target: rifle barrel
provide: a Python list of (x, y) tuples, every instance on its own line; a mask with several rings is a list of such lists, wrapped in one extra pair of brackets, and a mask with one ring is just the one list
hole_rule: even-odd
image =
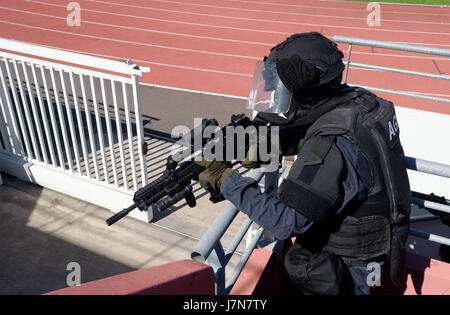
[(117, 213), (113, 216), (110, 218), (106, 220), (107, 225), (109, 226), (113, 224), (124, 217), (130, 212), (137, 207), (137, 203), (134, 203), (134, 204), (127, 208)]

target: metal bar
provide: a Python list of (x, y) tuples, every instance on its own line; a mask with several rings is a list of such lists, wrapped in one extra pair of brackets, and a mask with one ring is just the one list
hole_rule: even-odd
[[(50, 71), (51, 79), (53, 87), (54, 94), (57, 107), (60, 128), (62, 132), (64, 144), (65, 152), (67, 159), (68, 166), (70, 171), (73, 172), (73, 167), (71, 154), (69, 144), (64, 116), (62, 109), (61, 104), (59, 97), (59, 93), (55, 78), (55, 69), (51, 68)], [(55, 125), (56, 129), (58, 125)], [(65, 166), (62, 167), (65, 169)]]
[(424, 239), (441, 244), (443, 244), (449, 246), (450, 246), (450, 239), (445, 237), (440, 236), (426, 232), (420, 231), (414, 229), (410, 229), (408, 234)]
[[(56, 120), (53, 106), (53, 102), (50, 96), (50, 91), (46, 76), (44, 67), (42, 65), (41, 68), (41, 73), (44, 85), (44, 89), (46, 94), (47, 101), (47, 105), (49, 110), (50, 116), (51, 121), (53, 130), (53, 134), (55, 141), (57, 149), (61, 169), (65, 169), (64, 157), (61, 144), (60, 139), (58, 132), (58, 123)], [(55, 162), (55, 166), (57, 166), (56, 160)], [(57, 97), (57, 95), (54, 96)]]
[(5, 95), (4, 97), (4, 92), (1, 88), (0, 91), (0, 143), (0, 150), (6, 152), (4, 153), (10, 154), (13, 152), (9, 142), (10, 137), (8, 131), (9, 125), (7, 122), (7, 116), (5, 111), (6, 107), (4, 104), (6, 104)]
[(147, 68), (142, 67), (140, 68), (133, 64), (127, 64), (127, 63), (110, 60), (97, 57), (70, 52), (58, 49), (53, 49), (38, 45), (0, 38), (0, 47), (7, 50), (28, 54), (32, 53), (33, 55), (55, 60), (61, 61), (84, 66), (96, 68), (113, 72), (134, 75), (140, 75), (144, 72), (148, 72), (151, 71)]
[(191, 253), (191, 259), (204, 263), (208, 258), (217, 241), (222, 237), (228, 227), (237, 215), (239, 210), (231, 203), (229, 201), (224, 208), (214, 222), (213, 222), (197, 244), (196, 245)]
[(348, 53), (347, 57), (345, 73), (344, 78), (344, 83), (347, 83), (348, 72), (350, 67), (350, 65), (352, 45), (349, 45)]
[[(22, 61), (22, 68), (24, 73), (26, 85), (26, 89), (27, 88), (33, 115), (34, 117), (34, 121), (38, 135), (38, 136), (40, 147), (37, 147), (39, 151), (39, 148), (42, 150), (43, 159), (45, 164), (48, 164), (48, 160), (47, 151), (44, 140), (43, 133), (41, 128), (39, 116), (36, 108), (36, 104), (34, 96), (30, 82), (30, 80), (26, 66), (26, 63)], [(30, 66), (33, 67), (32, 63)], [(34, 129), (33, 132), (34, 134)]]
[[(264, 231), (264, 227), (260, 227), (253, 233), (248, 233), (252, 236), (248, 242), (245, 250), (243, 256), (238, 264), (235, 268), (232, 275), (227, 283), (227, 292), (230, 292), (232, 287), (242, 271), (250, 256), (262, 236)], [(282, 167), (276, 171), (268, 172), (264, 172), (264, 194), (269, 194), (273, 191), (279, 186), (280, 176), (284, 173), (285, 165), (282, 165)], [(262, 170), (265, 171), (264, 167)]]
[(48, 146), (50, 153), (50, 155), (51, 163), (55, 165), (56, 167), (57, 163), (56, 158), (53, 146), (47, 115), (44, 104), (42, 96), (40, 89), (40, 85), (38, 79), (36, 71), (35, 64), (31, 65), (33, 77), (35, 85), (39, 103), (40, 110), (44, 127), (44, 129)]
[[(66, 72), (73, 72), (77, 74), (91, 75), (94, 77), (102, 77), (106, 79), (120, 81), (126, 81), (127, 83), (131, 83), (131, 78), (129, 77), (121, 76), (103, 72), (80, 68), (75, 67), (64, 64), (62, 64), (24, 56), (0, 51), (0, 55), (11, 59), (15, 59), (27, 62), (28, 63), (38, 64), (45, 67), (48, 69), (54, 68), (59, 70), (63, 70)], [(64, 62), (70, 62), (70, 60)]]
[[(84, 80), (84, 76), (81, 74), (79, 75), (80, 79), (80, 85), (82, 93), (83, 100), (85, 112), (85, 116), (88, 128), (89, 139), (91, 152), (93, 160), (94, 168), (96, 179), (100, 181), (99, 169), (98, 165), (97, 156), (97, 152), (93, 130), (91, 115), (88, 99), (87, 100), (86, 88)], [(90, 164), (88, 162), (88, 161), (86, 163)]]
[(422, 207), (431, 209), (443, 212), (448, 213), (450, 214), (450, 206), (434, 202), (426, 200), (423, 200), (418, 198), (412, 197), (412, 203)]
[[(228, 202), (224, 208), (214, 222), (210, 226), (200, 240), (196, 245), (191, 253), (191, 259), (201, 262), (205, 262), (214, 247), (216, 243), (223, 235), (239, 211), (232, 203)], [(250, 172), (248, 176), (254, 179), (259, 182), (264, 174), (261, 169), (255, 169)]]
[[(41, 161), (38, 144), (37, 143), (34, 130), (33, 131), (33, 126), (34, 126), (32, 121), (30, 112), (28, 107), (28, 103), (26, 99), (25, 91), (22, 84), (22, 79), (20, 75), (18, 64), (18, 61), (14, 59), (13, 62), (17, 80), (17, 82), (21, 96), (22, 103), (22, 107), (24, 111), (28, 129), (28, 133), (31, 138), (32, 145), (34, 152), (35, 159), (38, 161)], [(31, 154), (31, 158), (33, 159), (33, 157)], [(31, 100), (31, 95), (30, 98)]]
[(141, 168), (141, 172), (142, 184), (143, 186), (147, 185), (148, 180), (147, 179), (147, 173), (145, 160), (143, 150), (144, 136), (142, 118), (140, 91), (139, 83), (137, 75), (133, 75), (133, 84), (132, 82), (135, 114), (135, 117), (137, 133), (138, 149)]
[(423, 95), (409, 92), (391, 90), (389, 89), (378, 88), (359, 85), (359, 87), (361, 87), (370, 90), (382, 92), (397, 95), (405, 96), (422, 99), (434, 101), (439, 102), (450, 103), (450, 99), (441, 98), (437, 97)]
[(450, 76), (446, 75), (440, 75), (428, 73), (401, 69), (395, 68), (385, 67), (366, 64), (356, 63), (352, 62), (352, 66), (362, 68), (384, 71), (399, 73), (404, 74), (419, 76), (430, 78), (442, 79), (446, 80), (450, 80)]
[[(5, 79), (5, 74), (0, 63), (0, 85), (1, 83), (0, 89), (3, 92), (2, 95), (6, 100), (2, 100), (4, 107), (5, 114), (9, 122), (8, 126), (12, 126), (13, 130), (10, 129), (11, 133), (12, 139), (11, 139), (14, 150), (14, 154), (19, 155), (24, 157), (25, 155), (23, 144), (20, 138), (20, 134), (15, 117), (14, 116), (14, 111), (12, 103)], [(5, 63), (8, 62), (5, 58), (4, 60)], [(12, 135), (14, 131), (14, 137)], [(6, 64), (5, 67), (6, 70)]]
[(89, 165), (89, 161), (87, 152), (86, 141), (84, 133), (84, 127), (81, 114), (80, 107), (78, 100), (77, 90), (76, 89), (74, 77), (74, 72), (69, 72), (71, 87), (74, 101), (76, 116), (76, 117), (78, 124), (78, 130), (81, 142), (82, 149), (84, 162), (86, 171), (88, 177), (91, 178), (91, 171)]
[(66, 112), (68, 118), (70, 134), (71, 134), (72, 143), (74, 150), (75, 159), (79, 175), (82, 175), (81, 165), (80, 158), (78, 142), (76, 137), (76, 133), (73, 120), (72, 112), (69, 100), (66, 84), (64, 76), (64, 71), (60, 69), (60, 78), (64, 97)]
[(107, 130), (108, 140), (109, 149), (111, 157), (113, 176), (114, 182), (117, 186), (118, 184), (118, 177), (116, 165), (114, 147), (114, 143), (112, 135), (111, 121), (109, 112), (109, 108), (108, 101), (105, 89), (104, 79), (102, 77), (100, 80), (103, 104), (105, 116)]
[(99, 109), (97, 100), (95, 84), (94, 80), (92, 76), (89, 76), (94, 107), (96, 122), (99, 142), (100, 146), (100, 150), (103, 164), (103, 168), (105, 179), (108, 184), (110, 183), (107, 167), (106, 159), (104, 142), (103, 135), (103, 130), (100, 116), (99, 115)]
[[(6, 57), (5, 60), (5, 67), (7, 71), (8, 77), (9, 77), (10, 87), (12, 91), (14, 103), (17, 114), (17, 116), (19, 120), (19, 124), (21, 132), (22, 132), (23, 140), (25, 143), (26, 154), (25, 151), (23, 156), (32, 157), (31, 153), (31, 149), (28, 137), (25, 129), (25, 125), (23, 117), (22, 112), (19, 105), (20, 104), (19, 99), (17, 92), (17, 90), (14, 83), (14, 79), (12, 75), (12, 72), (10, 68), (9, 61)], [(15, 120), (14, 110), (12, 110), (11, 113), (11, 117)], [(19, 134), (17, 139), (21, 139)]]
[(125, 113), (126, 119), (127, 130), (128, 142), (131, 166), (132, 170), (133, 184), (134, 190), (138, 190), (138, 185), (136, 169), (134, 153), (134, 143), (130, 113), (128, 102), (128, 99), (126, 87), (126, 83), (122, 81), (122, 87), (124, 106)]
[(450, 178), (450, 165), (434, 162), (406, 156), (405, 158), (406, 166), (409, 169), (418, 171), (439, 176)]
[(414, 45), (408, 44), (382, 41), (366, 39), (357, 38), (353, 37), (341, 36), (335, 35), (337, 36), (333, 36), (333, 41), (340, 43), (352, 44), (356, 45), (374, 47), (387, 49), (404, 51), (424, 54), (445, 56), (450, 57), (450, 50), (446, 49), (431, 47)]
[(215, 295), (222, 295), (226, 294), (225, 285), (225, 264), (226, 266), (225, 259), (225, 255), (222, 246), (219, 240), (216, 244), (211, 254), (209, 255), (207, 263), (213, 268), (215, 279)]
[(119, 113), (119, 109), (117, 97), (117, 93), (115, 81), (110, 81), (111, 83), (111, 89), (113, 97), (114, 110), (116, 123), (116, 129), (118, 137), (120, 154), (121, 159), (122, 173), (124, 185), (125, 189), (129, 189), (128, 181), (127, 178), (126, 163), (124, 151), (123, 139), (122, 130), (122, 126)]
[(257, 243), (261, 237), (264, 231), (264, 228), (260, 227), (256, 232), (254, 236), (245, 251), (242, 257), (236, 266), (232, 274), (226, 283), (226, 292), (229, 293), (234, 285), (236, 281), (251, 255)]
[(225, 262), (228, 263), (235, 251), (244, 237), (247, 231), (253, 222), (250, 218), (247, 217), (243, 224), (241, 226), (238, 232), (233, 239), (225, 253)]
[[(22, 62), (22, 67), (25, 78), (26, 86), (28, 90), (28, 97), (30, 98), (31, 108), (32, 112), (33, 110), (34, 119), (34, 123), (35, 123), (41, 150), (42, 150), (42, 154), (44, 158), (44, 163), (48, 165), (48, 161), (47, 150), (45, 146), (45, 143), (40, 122), (39, 115), (36, 109), (36, 104), (30, 82), (30, 77), (29, 77), (25, 62), (23, 60)], [(29, 66), (33, 67), (33, 63)]]
[(441, 217), (431, 214), (427, 214), (429, 215), (423, 215), (411, 217), (410, 220), (411, 223), (415, 222), (419, 222), (435, 220), (439, 219)]

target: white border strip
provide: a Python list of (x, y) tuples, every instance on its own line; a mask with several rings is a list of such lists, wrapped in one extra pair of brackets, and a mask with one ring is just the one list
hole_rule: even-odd
[(147, 69), (138, 70), (127, 64), (119, 62), (96, 57), (83, 55), (70, 52), (53, 49), (34, 44), (30, 44), (23, 42), (1, 38), (0, 39), (0, 47), (3, 49), (26, 54), (31, 54), (35, 56), (41, 57), (64, 62), (105, 70), (113, 72), (134, 75), (141, 75)]
[(58, 63), (47, 62), (47, 61), (31, 58), (21, 55), (12, 54), (1, 50), (3, 48), (0, 48), (0, 57), (4, 57), (17, 60), (23, 62), (49, 68), (49, 69), (53, 68), (59, 70), (63, 70), (67, 72), (73, 72), (73, 73), (86, 75), (103, 78), (110, 80), (128, 83), (131, 84), (132, 80), (128, 77), (124, 77), (113, 75), (107, 73), (94, 71), (82, 68), (78, 68)]

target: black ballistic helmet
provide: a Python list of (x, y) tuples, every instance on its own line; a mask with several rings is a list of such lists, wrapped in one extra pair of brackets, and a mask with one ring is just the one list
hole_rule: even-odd
[(294, 34), (271, 49), (269, 56), (265, 57), (264, 61), (276, 63), (277, 71), (280, 78), (284, 85), (293, 93), (297, 93), (303, 90), (318, 87), (326, 84), (338, 78), (340, 80), (343, 71), (345, 67), (342, 61), (343, 53), (338, 49), (336, 44), (318, 32), (311, 32), (307, 33)]
[(272, 48), (269, 55), (264, 58), (264, 62), (275, 63), (278, 76), (285, 87), (293, 93), (288, 111), (281, 116), (273, 113), (259, 112), (255, 119), (264, 123), (269, 122), (274, 125), (284, 126), (286, 136), (281, 139), (280, 143), (282, 154), (286, 156), (296, 154), (300, 139), (304, 136), (310, 125), (315, 122), (318, 117), (337, 106), (339, 102), (332, 100), (346, 93), (341, 83), (342, 74), (345, 67), (342, 61), (343, 53), (338, 49), (336, 44), (318, 32), (308, 32), (310, 33), (293, 34), (285, 40)]

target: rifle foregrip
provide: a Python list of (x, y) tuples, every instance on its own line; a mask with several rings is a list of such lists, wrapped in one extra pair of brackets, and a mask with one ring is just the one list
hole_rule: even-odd
[(160, 212), (161, 212), (167, 209), (176, 203), (187, 197), (188, 195), (192, 194), (192, 186), (188, 184), (185, 188), (173, 196), (171, 197), (167, 197), (163, 199), (158, 201), (156, 204), (156, 206)]

